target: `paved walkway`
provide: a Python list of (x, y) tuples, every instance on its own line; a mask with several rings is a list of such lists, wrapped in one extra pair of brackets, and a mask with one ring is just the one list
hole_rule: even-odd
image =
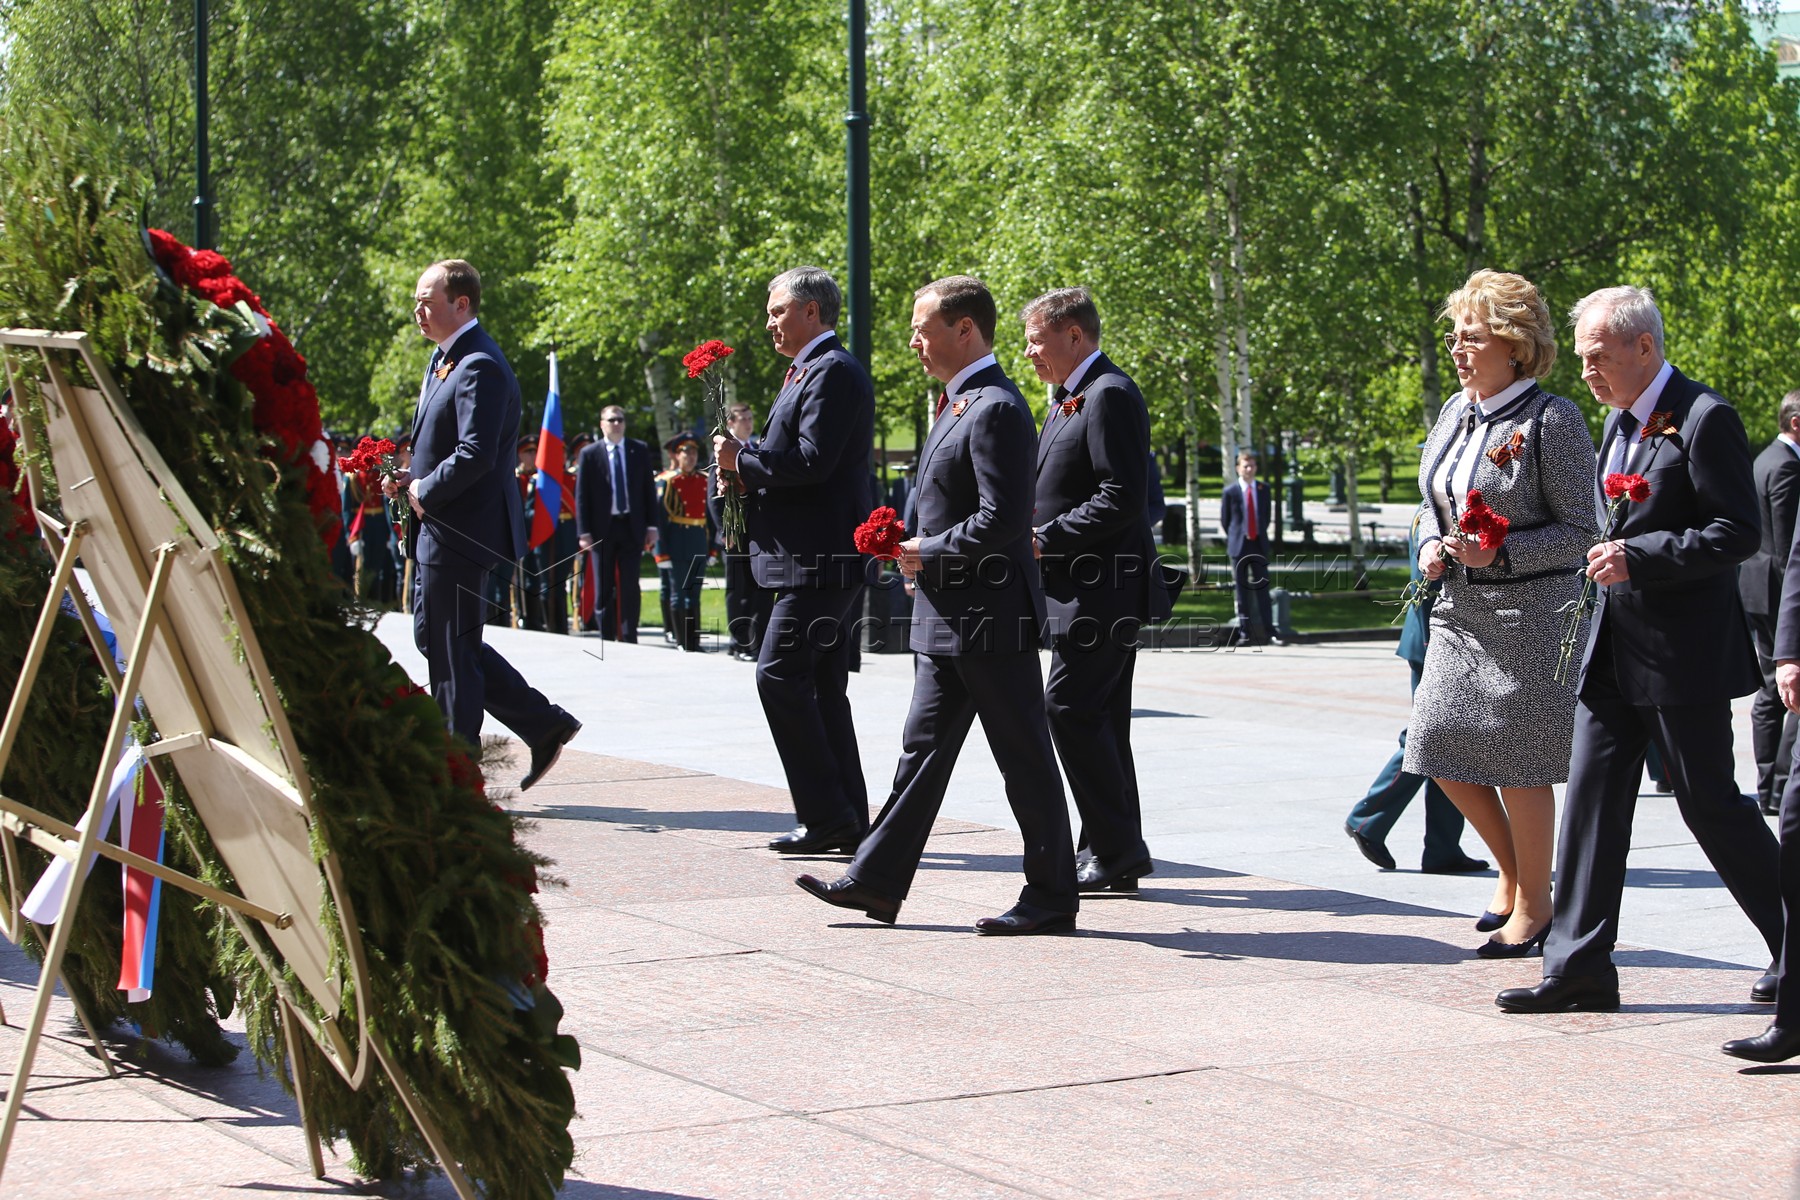
[[(1477, 961), (1468, 917), (1487, 897), (1488, 881), (1373, 872), (1336, 827), (1405, 719), (1405, 672), (1383, 647), (1305, 647), (1262, 654), (1147, 654), (1140, 669), (1139, 741), (1149, 837), (1160, 864), (1141, 896), (1087, 901), (1077, 937), (976, 939), (971, 920), (1007, 907), (1017, 890), (1017, 847), (982, 740), (972, 738), (914, 895), (891, 930), (820, 904), (791, 886), (797, 869), (831, 874), (840, 860), (780, 861), (760, 844), (790, 821), (746, 666), (713, 656), (503, 632), (494, 638), (539, 685), (580, 714), (588, 726), (551, 778), (516, 803), (567, 886), (545, 894), (553, 980), (584, 1049), (571, 1197), (1692, 1196), (1791, 1196), (1796, 1182), (1795, 1072), (1746, 1067), (1717, 1053), (1719, 1041), (1761, 1029), (1768, 1010), (1746, 1002), (1760, 956), (1664, 801), (1645, 799), (1625, 930), (1641, 947), (1621, 952), (1624, 1011), (1542, 1018), (1498, 1014), (1493, 991), (1536, 977), (1536, 963)], [(308, 1179), (291, 1103), (247, 1065), (203, 1072), (160, 1045), (126, 1047), (125, 1079), (105, 1080), (61, 1011), (39, 1069), (6, 1178), (8, 1196), (344, 1195), (351, 1179), (339, 1160), (323, 1184)], [(896, 752), (910, 664), (904, 657), (869, 658), (852, 691), (877, 804)], [(13, 951), (0, 952), (0, 1002), (22, 1016), (30, 967)], [(1397, 854), (1418, 844), (1419, 816), (1410, 812), (1392, 839)], [(451, 1194), (440, 1179), (389, 1190), (433, 1199)], [(0, 1029), (0, 1061), (10, 1062), (17, 1034)]]

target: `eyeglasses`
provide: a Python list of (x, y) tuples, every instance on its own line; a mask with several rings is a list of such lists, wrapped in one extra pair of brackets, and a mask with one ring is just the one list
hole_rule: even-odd
[(1454, 353), (1460, 348), (1472, 352), (1477, 352), (1485, 346), (1487, 340), (1479, 337), (1459, 334), (1447, 333), (1443, 337), (1443, 342), (1447, 351)]

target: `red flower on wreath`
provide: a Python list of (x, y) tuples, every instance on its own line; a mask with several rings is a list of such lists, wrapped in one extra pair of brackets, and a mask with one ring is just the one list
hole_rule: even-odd
[(1497, 512), (1485, 502), (1479, 489), (1469, 489), (1464, 510), (1458, 519), (1458, 526), (1462, 532), (1477, 539), (1480, 549), (1497, 549), (1503, 544), (1510, 527), (1510, 520)]
[(1609, 500), (1617, 500), (1624, 496), (1635, 503), (1641, 503), (1650, 497), (1650, 487), (1646, 478), (1640, 474), (1612, 473), (1606, 476), (1603, 485), (1604, 493)]
[(700, 344), (684, 356), (682, 361), (687, 370), (687, 377), (691, 379), (700, 377), (708, 368), (734, 353), (734, 349), (717, 339), (711, 339)]
[(193, 250), (162, 229), (148, 229), (147, 236), (155, 262), (176, 284), (222, 308), (244, 304), (267, 324), (266, 334), (230, 364), (230, 372), (249, 392), (253, 400), (252, 421), (257, 431), (267, 436), (279, 459), (287, 464), (305, 464), (308, 503), (327, 547), (335, 543), (341, 532), (340, 501), (320, 418), (317, 394), (307, 377), (306, 363), (263, 307), (259, 297), (232, 273), (229, 261), (213, 250)]
[(866, 520), (855, 529), (853, 537), (855, 548), (861, 553), (868, 554), (879, 560), (898, 560), (900, 543), (905, 540), (907, 531), (904, 523), (892, 507), (883, 506), (874, 509)]
[(16, 462), (17, 438), (7, 417), (4, 408), (0, 408), (0, 495), (5, 497), (4, 508), (0, 508), (0, 540), (32, 536), (37, 532), (37, 526), (31, 496), (22, 472)]

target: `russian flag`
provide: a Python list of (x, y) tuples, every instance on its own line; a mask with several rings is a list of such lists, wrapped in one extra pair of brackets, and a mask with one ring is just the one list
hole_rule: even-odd
[(549, 389), (537, 447), (536, 502), (528, 542), (530, 548), (536, 548), (552, 538), (555, 532), (559, 510), (574, 511), (574, 490), (566, 469), (566, 456), (560, 407), (560, 390), (555, 351), (549, 355)]

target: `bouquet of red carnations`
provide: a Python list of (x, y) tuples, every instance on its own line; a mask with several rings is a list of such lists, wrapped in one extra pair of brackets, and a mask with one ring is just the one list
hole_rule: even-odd
[[(1578, 637), (1582, 624), (1592, 612), (1596, 601), (1595, 580), (1584, 571), (1582, 589), (1578, 598), (1562, 608), (1568, 618), (1560, 644), (1555, 676), (1557, 682), (1566, 683), (1570, 681)], [(1603, 482), (1603, 491), (1608, 501), (1606, 526), (1601, 538), (1602, 543), (1612, 539), (1620, 522), (1620, 513), (1627, 501), (1640, 504), (1651, 495), (1649, 483), (1643, 475), (1614, 472), (1606, 476)]]
[(866, 520), (855, 529), (853, 538), (856, 549), (861, 553), (868, 554), (880, 561), (897, 560), (900, 554), (899, 547), (907, 535), (906, 526), (892, 507), (883, 506), (874, 509)]
[[(1457, 517), (1457, 528), (1465, 537), (1475, 540), (1482, 550), (1497, 550), (1502, 546), (1509, 531), (1510, 521), (1487, 504), (1479, 489), (1470, 489), (1461, 513)], [(1423, 603), (1434, 580), (1416, 579), (1409, 581), (1399, 601), (1400, 611), (1390, 624), (1400, 624), (1409, 612)], [(1455, 562), (1440, 540), (1438, 547), (1439, 560), (1448, 565)]]
[[(719, 339), (712, 339), (699, 344), (682, 358), (689, 379), (701, 379), (715, 416), (714, 436), (729, 436), (727, 421), (729, 405), (725, 387), (723, 361), (735, 351)], [(739, 474), (734, 470), (719, 470), (719, 476), (723, 498), (721, 535), (728, 550), (741, 551), (746, 543), (745, 526), (744, 491)]]

